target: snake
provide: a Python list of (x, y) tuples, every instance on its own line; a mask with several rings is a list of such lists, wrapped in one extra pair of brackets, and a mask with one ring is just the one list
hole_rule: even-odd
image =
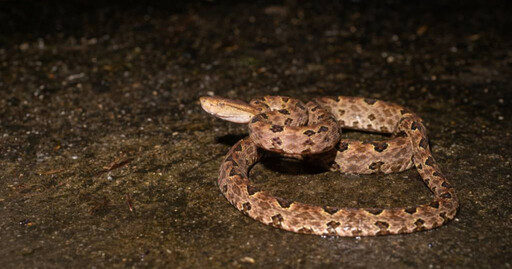
[[(424, 122), (418, 115), (397, 104), (370, 98), (345, 96), (315, 98), (306, 103), (294, 98), (283, 96), (266, 96), (246, 102), (214, 96), (204, 96), (199, 98), (203, 109), (214, 116), (235, 123), (248, 124), (249, 136), (238, 141), (229, 151), (222, 162), (217, 183), (221, 191), (230, 203), (244, 214), (262, 223), (291, 232), (329, 236), (352, 237), (404, 234), (433, 229), (447, 223), (456, 216), (459, 204), (454, 188), (442, 173), (432, 154)], [(434, 196), (430, 202), (416, 206), (392, 208), (360, 208), (312, 205), (271, 195), (255, 185), (249, 178), (250, 168), (259, 161), (266, 152), (273, 152), (284, 156), (311, 161), (330, 170), (348, 174), (396, 173), (415, 167), (424, 183)], [(387, 139), (375, 141), (363, 141), (342, 138), (342, 129), (388, 134)]]

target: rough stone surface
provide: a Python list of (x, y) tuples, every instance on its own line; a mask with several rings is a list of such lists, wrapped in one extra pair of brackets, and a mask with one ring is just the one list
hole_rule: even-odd
[[(300, 1), (239, 3), (199, 1), (174, 5), (142, 5), (139, 1), (115, 4), (48, 1), (36, 4), (31, 1), (1, 1), (0, 6), (0, 246), (0, 268), (109, 267), (240, 268), (510, 268), (512, 259), (511, 171), (512, 153), (512, 45), (510, 6), (498, 2), (446, 4), (442, 1), (413, 5), (406, 1), (322, 1), (303, 5)], [(232, 144), (247, 134), (246, 127), (214, 119), (201, 110), (197, 97), (210, 94), (246, 100), (266, 94), (290, 95), (304, 100), (321, 95), (355, 95), (397, 102), (424, 117), (435, 156), (445, 174), (458, 191), (461, 207), (456, 220), (439, 229), (407, 235), (363, 238), (328, 238), (290, 233), (266, 226), (243, 215), (228, 203), (215, 184), (221, 160)], [(337, 206), (406, 206), (428, 201), (431, 197), (414, 170), (392, 175), (357, 176), (326, 172), (294, 162), (267, 159), (254, 167), (251, 176), (258, 186), (285, 199)], [(366, 140), (374, 136), (349, 132), (343, 135)]]

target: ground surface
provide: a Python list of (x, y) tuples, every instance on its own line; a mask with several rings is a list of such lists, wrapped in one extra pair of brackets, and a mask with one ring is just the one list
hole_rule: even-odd
[[(239, 3), (196, 2), (191, 4), (142, 6), (132, 3), (102, 5), (76, 1), (73, 5), (51, 1), (35, 6), (24, 2), (2, 1), (0, 8), (0, 268), (97, 267), (240, 268), (510, 268), (512, 259), (511, 171), (512, 153), (512, 61), (511, 8), (498, 3), (414, 6), (405, 2), (357, 1), (337, 3), (326, 1), (309, 6), (292, 1)], [(304, 99), (324, 95), (358, 95), (396, 102), (420, 114), (427, 122), (434, 155), (457, 190), (462, 204), (456, 220), (439, 229), (407, 235), (366, 238), (327, 238), (290, 233), (260, 224), (236, 211), (221, 194), (216, 184), (219, 164), (231, 145), (248, 132), (245, 127), (217, 120), (203, 112), (198, 104), (198, 96), (211, 94), (246, 100), (266, 94), (288, 95)], [(251, 177), (269, 192), (301, 202), (342, 206), (403, 206), (428, 201), (431, 197), (414, 170), (392, 175), (349, 176), (331, 172), (319, 172), (296, 163), (268, 160), (254, 167)], [(367, 140), (369, 135), (347, 134)]]

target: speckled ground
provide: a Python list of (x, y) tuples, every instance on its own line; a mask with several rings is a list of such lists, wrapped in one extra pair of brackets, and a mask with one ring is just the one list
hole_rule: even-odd
[[(302, 4), (298, 1), (245, 3), (198, 1), (191, 3), (144, 6), (135, 2), (112, 4), (49, 1), (35, 5), (20, 1), (0, 1), (0, 268), (108, 267), (235, 268), (511, 268), (512, 260), (512, 153), (512, 44), (510, 6), (499, 2), (453, 4), (433, 3), (413, 6), (406, 1), (355, 1)], [(216, 120), (201, 110), (197, 97), (211, 94), (247, 100), (266, 94), (290, 95), (304, 100), (319, 95), (357, 95), (383, 99), (404, 105), (421, 115), (427, 123), (434, 155), (459, 194), (461, 206), (457, 219), (439, 229), (407, 235), (366, 238), (327, 238), (289, 233), (261, 224), (241, 214), (228, 203), (216, 186), (219, 164), (231, 145), (247, 133), (246, 127)], [(352, 176), (320, 171), (304, 164), (267, 159), (253, 169), (252, 178), (270, 193), (302, 202), (343, 206), (405, 206), (427, 201), (431, 197), (414, 170), (392, 175)], [(363, 139), (370, 136), (351, 132), (346, 135)]]

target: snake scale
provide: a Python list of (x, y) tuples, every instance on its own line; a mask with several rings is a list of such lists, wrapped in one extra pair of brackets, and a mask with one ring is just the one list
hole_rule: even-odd
[[(410, 233), (439, 227), (454, 218), (457, 212), (458, 204), (454, 189), (448, 182), (433, 157), (430, 149), (425, 127), (421, 118), (399, 105), (378, 100), (358, 97), (319, 97), (305, 104), (297, 99), (281, 96), (267, 96), (246, 102), (216, 97), (200, 97), (202, 109), (215, 116), (235, 123), (249, 123), (249, 137), (241, 140), (232, 147), (221, 164), (218, 184), (224, 196), (241, 212), (262, 223), (293, 232), (309, 234), (343, 236), (368, 236)], [(253, 185), (249, 179), (249, 170), (262, 157), (263, 149), (279, 153), (285, 156), (304, 158), (330, 169), (344, 173), (363, 174), (400, 172), (415, 166), (423, 181), (433, 194), (434, 198), (430, 203), (408, 208), (341, 208), (330, 206), (316, 206), (273, 196)], [(386, 140), (369, 142), (341, 139), (341, 129), (352, 129), (393, 135)]]

